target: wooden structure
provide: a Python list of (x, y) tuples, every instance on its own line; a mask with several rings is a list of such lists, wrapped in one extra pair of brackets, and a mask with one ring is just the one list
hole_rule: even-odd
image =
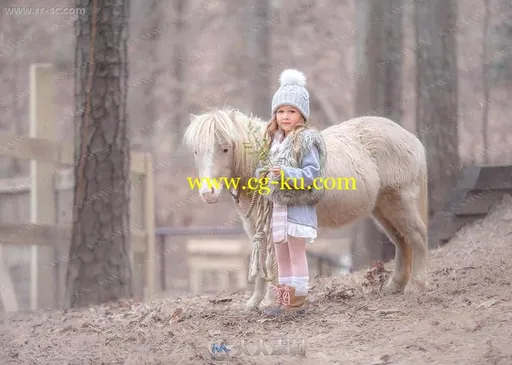
[[(187, 245), (189, 276), (189, 290), (192, 294), (205, 293), (212, 293), (220, 291), (237, 291), (246, 290), (253, 285), (248, 282), (248, 273), (251, 253), (252, 249), (246, 240), (190, 240)], [(310, 276), (332, 276), (342, 272), (341, 264), (328, 255), (309, 251), (307, 253)]]
[[(189, 272), (189, 291), (194, 294), (203, 293), (211, 293), (219, 291), (234, 291), (245, 290), (252, 286), (248, 281), (249, 264), (252, 248), (247, 239), (190, 239), (187, 243), (187, 253)], [(310, 276), (332, 276), (342, 271), (341, 264), (329, 255), (319, 252), (324, 244), (329, 244), (331, 240), (317, 241), (314, 251), (311, 246), (307, 247), (307, 254)]]
[(505, 194), (512, 194), (512, 165), (491, 166), (486, 165), (484, 166), (471, 166), (464, 168), (461, 172), (459, 180), (457, 185), (441, 211), (434, 214), (429, 223), (429, 248), (434, 248), (442, 245), (452, 238), (457, 231), (464, 225), (472, 222), (487, 215), (492, 207), (502, 199)]
[(192, 293), (223, 291), (236, 290), (241, 290), (247, 288), (247, 273), (248, 259), (252, 250), (250, 245), (247, 241), (232, 239), (190, 239), (187, 243), (187, 253), (189, 272), (189, 288)]
[[(240, 226), (231, 228), (223, 227), (170, 228), (162, 227), (156, 229), (157, 242), (161, 253), (158, 267), (162, 268), (159, 279), (162, 291), (189, 292), (194, 294), (203, 293), (214, 293), (222, 290), (227, 291), (247, 290), (253, 285), (248, 282), (248, 267), (252, 250), (244, 229)], [(330, 234), (326, 231), (311, 245), (307, 245), (307, 253), (311, 277), (337, 275), (348, 271), (340, 261), (344, 254), (349, 254), (349, 232), (336, 230)]]
[[(157, 279), (160, 285), (160, 290), (164, 292), (183, 293), (187, 293), (193, 288), (201, 287), (201, 278), (203, 274), (199, 271), (195, 270), (193, 266), (197, 260), (202, 261), (201, 257), (211, 261), (218, 260), (218, 256), (213, 257), (208, 254), (208, 250), (203, 253), (197, 251), (201, 249), (201, 244), (196, 244), (193, 242), (199, 242), (203, 240), (207, 242), (225, 240), (229, 242), (237, 241), (244, 242), (249, 246), (243, 227), (156, 227), (155, 232), (159, 259), (156, 264), (158, 269), (159, 275)], [(220, 271), (229, 271), (229, 268), (233, 266), (233, 261), (240, 266), (240, 262), (235, 259), (226, 264), (226, 259), (221, 257), (225, 270)], [(228, 277), (233, 277), (234, 274), (228, 274)], [(193, 245), (188, 247), (191, 240)], [(220, 273), (218, 275), (222, 276), (224, 274)]]
[[(30, 221), (25, 223), (0, 223), (0, 271), (1, 301), (4, 311), (15, 311), (19, 309), (19, 294), (16, 289), (20, 287), (20, 278), (17, 278), (17, 285), (13, 284), (10, 272), (10, 262), (18, 255), (17, 260), (30, 265), (30, 273), (28, 277), (30, 284), (30, 309), (58, 306), (64, 298), (65, 280), (71, 235), (71, 216), (74, 186), (74, 143), (62, 143), (54, 141), (57, 125), (54, 112), (52, 66), (47, 64), (33, 64), (30, 69), (30, 136), (0, 134), (1, 156), (30, 160), (30, 176), (12, 179), (0, 179), (0, 193), (4, 196), (16, 193), (28, 193), (30, 197)], [(132, 245), (132, 264), (134, 269), (135, 289), (148, 297), (155, 293), (156, 280), (155, 259), (155, 235), (153, 166), (151, 156), (143, 153), (131, 152), (132, 199), (131, 207)], [(60, 222), (62, 216), (67, 216), (66, 223)], [(30, 255), (25, 255), (28, 246)]]

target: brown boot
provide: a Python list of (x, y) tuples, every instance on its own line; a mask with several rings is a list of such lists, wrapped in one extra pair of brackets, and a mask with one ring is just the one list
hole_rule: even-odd
[[(297, 296), (295, 293), (295, 287), (289, 286), (283, 294), (282, 307), (285, 311), (286, 314), (292, 314), (300, 312), (305, 310), (307, 295), (303, 296)], [(289, 291), (289, 296), (288, 294)]]
[(295, 288), (291, 286), (285, 285), (280, 285), (278, 297), (280, 298), (280, 305), (278, 306), (269, 308), (263, 311), (265, 314), (273, 316), (293, 314), (297, 314), (303, 312), (305, 308), (307, 296), (299, 296), (295, 295)]
[(262, 308), (260, 307), (261, 309), (264, 313), (269, 311), (272, 312), (280, 308), (281, 308), (282, 304), (283, 294), (283, 285), (279, 283), (276, 287), (275, 285), (270, 285), (268, 290), (272, 293), (270, 296), (270, 303), (265, 303), (266, 305)]

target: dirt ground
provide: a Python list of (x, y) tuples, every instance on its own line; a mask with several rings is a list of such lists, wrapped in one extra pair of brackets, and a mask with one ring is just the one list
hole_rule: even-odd
[[(37, 315), (18, 313), (5, 317), (0, 328), (0, 364), (134, 364), (213, 364), (222, 362), (236, 364), (405, 364), (409, 365), (432, 364), (489, 364), (510, 365), (512, 361), (512, 198), (507, 197), (486, 219), (462, 229), (446, 246), (431, 252), (429, 267), (430, 292), (420, 295), (380, 295), (379, 287), (389, 274), (390, 264), (344, 277), (313, 279), (309, 312), (300, 317), (285, 319), (268, 319), (257, 313), (244, 314), (239, 309), (251, 293), (226, 293), (213, 297), (187, 297), (155, 300), (147, 303), (123, 302), (82, 310), (42, 312)], [(235, 346), (243, 339), (249, 354), (229, 355), (214, 359), (210, 352), (212, 343), (220, 345), (222, 341)], [(276, 354), (276, 347), (270, 347), (275, 340), (286, 339), (304, 344), (305, 357), (296, 353)], [(265, 341), (269, 356), (253, 355), (259, 340)]]

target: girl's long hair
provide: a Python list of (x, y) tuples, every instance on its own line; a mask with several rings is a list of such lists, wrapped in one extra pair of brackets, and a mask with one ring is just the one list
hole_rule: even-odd
[[(277, 132), (279, 128), (277, 123), (276, 114), (275, 112), (268, 123), (264, 135), (265, 142), (263, 147), (266, 154), (268, 154), (270, 150), (274, 137)], [(297, 155), (299, 148), (297, 141), (299, 140), (297, 138), (301, 131), (308, 128), (308, 123), (304, 122), (295, 126), (290, 133), (291, 138), (292, 136), (292, 144), (294, 152)]]

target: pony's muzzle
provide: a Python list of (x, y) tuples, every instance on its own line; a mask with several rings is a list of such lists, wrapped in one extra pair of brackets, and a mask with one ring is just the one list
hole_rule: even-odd
[(212, 187), (211, 188), (204, 190), (203, 189), (200, 193), (201, 198), (207, 203), (210, 204), (216, 203), (219, 199), (219, 192), (214, 189), (216, 188)]

